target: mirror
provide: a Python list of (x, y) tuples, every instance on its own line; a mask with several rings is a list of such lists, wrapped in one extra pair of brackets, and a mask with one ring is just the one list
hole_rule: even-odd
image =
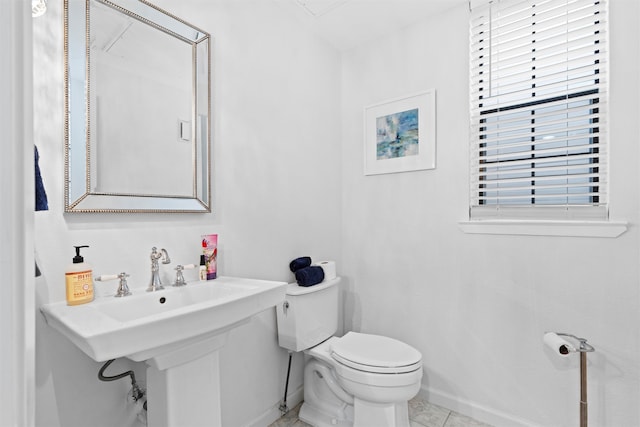
[(210, 35), (144, 0), (65, 0), (65, 212), (210, 212)]

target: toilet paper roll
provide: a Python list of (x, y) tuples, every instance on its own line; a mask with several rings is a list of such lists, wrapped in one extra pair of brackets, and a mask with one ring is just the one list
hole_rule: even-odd
[(323, 269), (325, 278), (325, 280), (332, 280), (336, 278), (336, 266), (334, 261), (320, 261), (315, 263), (314, 264), (314, 265), (319, 266)]
[(546, 332), (543, 338), (543, 342), (557, 354), (562, 357), (566, 357), (572, 352), (576, 351), (575, 347), (569, 342), (561, 337), (557, 334), (553, 332)]

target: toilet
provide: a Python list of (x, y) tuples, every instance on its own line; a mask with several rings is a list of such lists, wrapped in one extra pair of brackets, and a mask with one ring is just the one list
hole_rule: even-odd
[(419, 351), (405, 343), (389, 337), (353, 332), (348, 332), (342, 337), (332, 336), (337, 332), (339, 303), (339, 277), (311, 287), (301, 287), (295, 283), (288, 285), (285, 302), (277, 307), (278, 345), (294, 352), (304, 351), (306, 363), (304, 373), (304, 402), (298, 415), (301, 420), (316, 427), (409, 427), (408, 410), (408, 401), (418, 393), (423, 373), (422, 357)]

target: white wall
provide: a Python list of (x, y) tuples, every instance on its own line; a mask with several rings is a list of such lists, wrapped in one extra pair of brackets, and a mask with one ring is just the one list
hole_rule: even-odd
[(3, 59), (0, 63), (0, 125), (2, 132), (0, 164), (0, 195), (2, 207), (0, 211), (0, 267), (3, 282), (0, 300), (0, 365), (2, 369), (0, 384), (0, 425), (9, 427), (33, 425), (35, 399), (34, 394), (35, 334), (34, 327), (33, 232), (34, 188), (32, 127), (31, 116), (32, 109), (31, 54), (31, 18), (27, 3), (20, 0), (2, 1), (0, 17), (0, 53)]
[[(63, 214), (63, 99), (62, 2), (49, 2), (47, 14), (34, 21), (35, 136), (40, 150), (42, 172), (49, 198), (50, 211), (36, 213), (35, 246), (43, 276), (36, 281), (38, 303), (64, 300), (64, 269), (74, 255), (72, 245), (88, 244), (84, 259), (93, 265), (96, 275), (125, 271), (131, 274), (129, 283), (139, 292), (146, 287), (150, 275), (149, 255), (152, 245), (168, 249), (174, 264), (199, 261), (201, 234), (219, 233), (219, 274), (278, 280), (292, 280), (287, 263), (299, 255), (340, 261), (340, 97), (340, 55), (280, 17), (269, 2), (209, 2), (206, 14), (196, 7), (200, 3), (163, 0), (154, 3), (213, 34), (213, 214), (150, 215)], [(98, 365), (49, 328), (37, 315), (37, 426), (131, 426), (124, 403), (124, 392), (130, 387), (126, 379), (108, 384), (97, 381)], [(265, 312), (251, 323), (232, 332), (221, 354), (223, 426), (240, 426), (279, 415), (276, 409), (284, 390), (287, 354), (277, 346), (275, 313)], [(296, 357), (290, 392), (300, 391), (302, 359)], [(115, 373), (133, 366), (144, 380), (143, 365), (120, 360), (109, 371)], [(98, 296), (113, 291), (114, 283), (96, 284)], [(164, 267), (162, 277), (165, 284), (171, 281), (173, 269)]]
[[(497, 425), (578, 425), (578, 357), (559, 361), (542, 346), (544, 331), (570, 332), (588, 338), (598, 351), (589, 355), (589, 407), (592, 426), (640, 426), (639, 330), (638, 211), (639, 202), (638, 101), (638, 4), (636, 0), (610, 1), (611, 49), (610, 105), (611, 219), (629, 221), (629, 230), (618, 239), (472, 235), (463, 233), (458, 226), (468, 213), (468, 8), (464, 5), (393, 35), (343, 54), (343, 150), (342, 233), (343, 273), (349, 283), (348, 320), (354, 329), (397, 337), (419, 348), (424, 358), (423, 394), (434, 402)], [(363, 106), (431, 88), (437, 89), (437, 170), (363, 177)]]

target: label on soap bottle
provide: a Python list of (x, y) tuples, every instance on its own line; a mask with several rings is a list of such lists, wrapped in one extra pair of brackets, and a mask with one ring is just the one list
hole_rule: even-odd
[(92, 273), (91, 269), (86, 271), (65, 273), (66, 289), (66, 297), (68, 305), (76, 305), (91, 302), (94, 297)]

